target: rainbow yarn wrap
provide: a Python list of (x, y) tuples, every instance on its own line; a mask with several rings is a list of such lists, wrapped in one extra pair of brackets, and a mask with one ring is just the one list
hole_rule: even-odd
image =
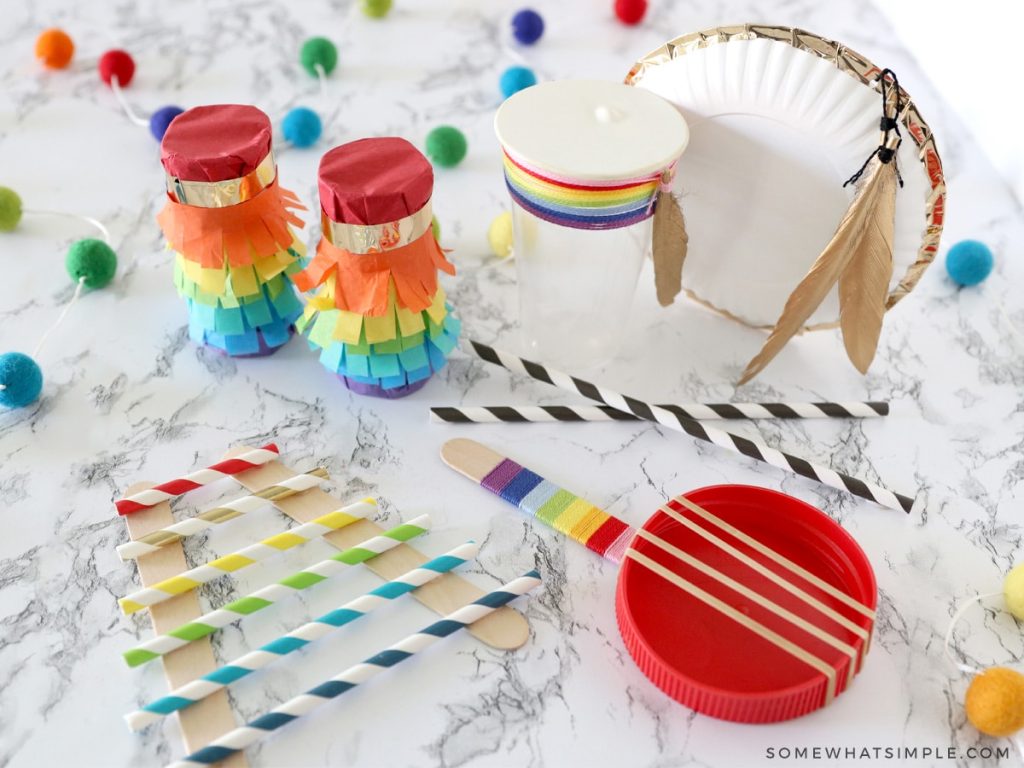
[(659, 191), (670, 189), (675, 170), (674, 165), (665, 170), (642, 177), (604, 182), (575, 180), (532, 167), (526, 161), (512, 156), (505, 149), (503, 159), (506, 183), (511, 196), (518, 205), (538, 218), (564, 227), (595, 230), (621, 228), (643, 221), (653, 215)]
[(621, 562), (628, 544), (636, 531), (617, 518), (511, 460), (505, 458), (481, 480), (480, 485), (600, 555), (615, 562)]

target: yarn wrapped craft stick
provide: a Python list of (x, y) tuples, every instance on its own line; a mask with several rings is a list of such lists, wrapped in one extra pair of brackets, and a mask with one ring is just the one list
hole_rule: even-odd
[(187, 492), (229, 476), (260, 466), (278, 457), (279, 449), (272, 443), (233, 458), (222, 461), (182, 477), (174, 479), (116, 501), (115, 506), (120, 515), (130, 514), (176, 497)]
[(270, 537), (247, 547), (135, 592), (119, 600), (123, 612), (129, 615), (145, 608), (168, 600), (227, 574), (232, 573), (287, 550), (349, 525), (375, 512), (378, 506), (374, 499), (368, 498), (316, 518), (309, 522)]
[(239, 658), (184, 685), (125, 717), (130, 728), (135, 732), (175, 711), (187, 708), (215, 692), (328, 634), (335, 630), (369, 614), (377, 608), (426, 584), (477, 556), (480, 546), (471, 541), (457, 547), (323, 615)]
[(599, 402), (625, 412), (631, 413), (644, 420), (653, 422), (790, 472), (869, 500), (885, 507), (910, 513), (915, 498), (895, 493), (883, 487), (774, 449), (759, 439), (746, 438), (714, 427), (709, 427), (659, 406), (653, 405), (534, 362), (500, 351), (480, 342), (469, 340), (464, 346), (465, 351), (482, 360)]
[(403, 523), (328, 558), (202, 616), (123, 653), (123, 657), (129, 666), (136, 667), (171, 652), (275, 603), (290, 595), (307, 589), (337, 574), (351, 566), (366, 562), (428, 531), (431, 524), (429, 515), (422, 515), (407, 523)]
[(261, 716), (215, 740), (207, 746), (170, 765), (169, 768), (191, 768), (215, 764), (257, 742), (275, 730), (311, 712), (328, 701), (335, 698), (475, 622), (533, 589), (541, 583), (540, 575), (536, 570), (532, 570), (473, 602), (458, 609), (408, 637)]
[[(775, 419), (857, 418), (871, 418), (889, 415), (888, 402), (821, 402), (817, 403), (719, 403), (661, 404), (655, 407), (667, 410), (687, 419), (698, 420)], [(605, 405), (526, 405), (522, 406), (487, 406), (431, 407), (431, 421), (437, 423), (506, 423), (642, 421), (640, 416)]]
[(122, 561), (127, 561), (156, 551), (161, 547), (190, 536), (227, 521), (256, 510), (268, 503), (272, 503), (317, 486), (330, 475), (325, 468), (316, 468), (307, 473), (297, 475), (248, 495), (204, 511), (197, 516), (185, 519), (118, 546), (116, 550)]

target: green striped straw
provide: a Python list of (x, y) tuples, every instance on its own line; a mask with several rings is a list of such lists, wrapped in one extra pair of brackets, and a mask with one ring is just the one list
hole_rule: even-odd
[(338, 553), (329, 558), (224, 606), (123, 653), (124, 660), (132, 667), (140, 666), (210, 634), (297, 592), (307, 589), (354, 565), (362, 563), (428, 531), (431, 524), (429, 515), (423, 515)]

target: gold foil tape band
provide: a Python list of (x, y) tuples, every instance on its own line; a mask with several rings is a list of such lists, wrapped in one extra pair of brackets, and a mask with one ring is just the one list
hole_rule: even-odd
[(819, 672), (826, 678), (826, 706), (835, 698), (837, 686), (836, 670), (826, 662), (763, 624), (748, 616), (736, 608), (680, 576), (656, 561), (631, 548), (626, 551), (626, 558), (642, 565), (713, 609), (721, 613), (768, 642)]
[(423, 236), (431, 228), (433, 219), (431, 199), (419, 211), (395, 221), (373, 225), (362, 225), (334, 222), (322, 211), (322, 230), (328, 241), (337, 247), (354, 254), (374, 253), (391, 250), (407, 245)]
[(166, 187), (169, 195), (178, 203), (207, 208), (219, 208), (232, 206), (250, 200), (273, 182), (276, 176), (276, 165), (272, 150), (259, 164), (256, 169), (243, 177), (217, 182), (193, 181), (185, 180), (166, 174)]

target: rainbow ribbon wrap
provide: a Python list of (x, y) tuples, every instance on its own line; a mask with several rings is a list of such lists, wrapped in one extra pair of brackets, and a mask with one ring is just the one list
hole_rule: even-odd
[(674, 164), (667, 169), (642, 177), (621, 180), (581, 182), (532, 167), (520, 158), (514, 157), (505, 150), (503, 160), (506, 183), (513, 200), (524, 209), (540, 219), (565, 227), (596, 230), (621, 228), (640, 222), (652, 216), (659, 191), (670, 188), (675, 171)]

